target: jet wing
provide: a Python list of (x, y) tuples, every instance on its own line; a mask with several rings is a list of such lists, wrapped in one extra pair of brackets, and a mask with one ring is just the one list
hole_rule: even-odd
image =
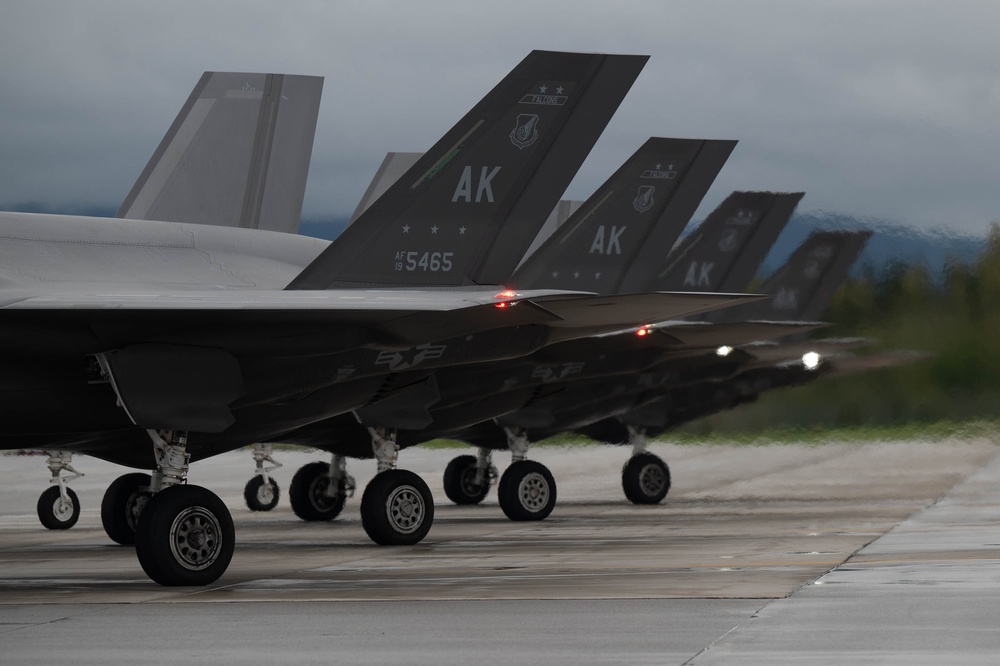
[(738, 322), (714, 324), (699, 322), (668, 322), (655, 327), (657, 331), (665, 333), (685, 346), (710, 347), (730, 346), (734, 347), (762, 340), (771, 340), (791, 335), (807, 333), (830, 325), (824, 322), (789, 322), (746, 321)]
[[(267, 344), (258, 326), (265, 326), (273, 337), (330, 326), (360, 326), (368, 330), (368, 346), (416, 344), (474, 332), (527, 324), (543, 324), (563, 331), (563, 335), (588, 335), (597, 330), (614, 330), (751, 301), (763, 297), (753, 295), (696, 293), (654, 293), (601, 297), (585, 292), (538, 290), (506, 294), (488, 290), (319, 290), (315, 291), (235, 290), (193, 290), (156, 294), (136, 292), (56, 292), (34, 293), (13, 290), (0, 293), (0, 324), (49, 323), (84, 323), (94, 327), (142, 325), (138, 333), (114, 335), (124, 343), (137, 339), (164, 339), (156, 324), (163, 321), (175, 330), (184, 330), (186, 344), (197, 344), (199, 329), (214, 334), (213, 345), (229, 329), (234, 340), (245, 338)], [(343, 336), (333, 336), (330, 350), (343, 349)]]
[[(768, 296), (752, 294), (698, 293), (694, 292), (650, 292), (646, 293), (601, 296), (595, 296), (584, 299), (535, 299), (536, 304), (558, 317), (561, 321), (550, 324), (555, 329), (574, 329), (571, 337), (589, 327), (588, 335), (593, 335), (656, 322), (669, 320), (755, 301)], [(557, 335), (556, 340), (571, 339), (565, 335)]]

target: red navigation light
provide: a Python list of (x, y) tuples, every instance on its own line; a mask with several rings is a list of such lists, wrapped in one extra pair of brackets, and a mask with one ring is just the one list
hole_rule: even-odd
[[(511, 299), (520, 296), (520, 294), (513, 290), (505, 290), (495, 294), (494, 298), (498, 299), (505, 298)], [(503, 301), (505, 302), (496, 303), (494, 307), (501, 308), (512, 307), (517, 304), (517, 301)]]
[(644, 337), (650, 333), (650, 329), (648, 325), (647, 325), (640, 328), (636, 331), (636, 335), (640, 337)]

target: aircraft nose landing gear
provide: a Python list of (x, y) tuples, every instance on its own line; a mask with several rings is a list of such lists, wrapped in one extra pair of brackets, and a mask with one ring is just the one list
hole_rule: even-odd
[[(47, 464), (52, 476), (50, 480), (51, 486), (42, 493), (36, 505), (37, 514), (42, 525), (48, 529), (57, 530), (69, 529), (75, 525), (78, 520), (80, 512), (80, 504), (76, 493), (65, 484), (84, 475), (76, 471), (71, 465), (72, 452), (49, 452)], [(69, 472), (70, 476), (62, 476), (63, 471)]]
[[(247, 483), (244, 489), (244, 497), (247, 507), (253, 511), (270, 511), (278, 504), (280, 497), (280, 489), (277, 483), (270, 473), (283, 466), (272, 458), (273, 446), (270, 444), (264, 444), (258, 443), (254, 444), (253, 457), (256, 465), (255, 474)], [(270, 463), (270, 466), (264, 466), (265, 462)]]

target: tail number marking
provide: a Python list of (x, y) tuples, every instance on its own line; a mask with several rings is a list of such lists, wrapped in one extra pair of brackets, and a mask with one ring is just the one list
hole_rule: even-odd
[(453, 262), (454, 252), (435, 252), (401, 251), (396, 253), (396, 260), (394, 266), (396, 271), (447, 272), (453, 268)]

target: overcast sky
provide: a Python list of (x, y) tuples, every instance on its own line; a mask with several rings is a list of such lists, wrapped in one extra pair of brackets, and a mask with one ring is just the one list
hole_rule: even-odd
[(702, 0), (478, 2), (472, 1), (218, 1), (4, 0), (0, 28), (0, 205), (36, 201), (55, 206), (120, 203), (204, 70), (262, 71), (325, 76), (325, 86), (303, 216), (349, 215), (387, 150), (424, 151), (532, 49), (650, 54), (652, 58), (566, 194), (585, 199), (649, 136), (740, 139), (737, 147), (699, 212), (701, 217), (734, 188), (807, 192), (799, 211), (825, 210), (977, 234), (1000, 217), (1000, 73), (1000, 2)]

